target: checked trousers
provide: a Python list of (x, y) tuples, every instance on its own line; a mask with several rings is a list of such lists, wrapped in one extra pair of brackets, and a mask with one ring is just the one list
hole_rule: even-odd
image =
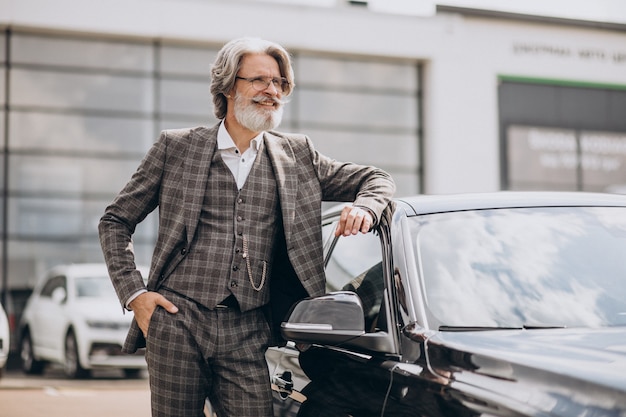
[(179, 309), (178, 313), (172, 314), (160, 307), (155, 310), (148, 328), (146, 356), (148, 366), (153, 417), (204, 417), (203, 411), (206, 397), (210, 400), (212, 407), (219, 417), (273, 417), (272, 396), (265, 354), (270, 338), (269, 325), (261, 308), (241, 313), (237, 308), (230, 308), (210, 310), (189, 299), (168, 291), (162, 291), (163, 295), (175, 304)]

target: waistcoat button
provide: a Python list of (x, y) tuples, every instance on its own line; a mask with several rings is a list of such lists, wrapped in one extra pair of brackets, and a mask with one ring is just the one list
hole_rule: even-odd
[(236, 281), (231, 281), (230, 286), (233, 287), (237, 287), (238, 285)]

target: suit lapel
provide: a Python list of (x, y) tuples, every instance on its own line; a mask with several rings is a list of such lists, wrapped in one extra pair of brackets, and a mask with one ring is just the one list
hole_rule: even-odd
[(205, 194), (211, 160), (215, 151), (217, 142), (217, 132), (220, 124), (210, 128), (203, 128), (191, 130), (188, 151), (183, 173), (183, 205), (185, 212), (185, 220), (187, 236), (187, 242), (190, 243), (193, 239), (198, 222)]
[(296, 197), (298, 181), (294, 154), (288, 140), (285, 140), (266, 132), (264, 136), (264, 141), (273, 170), (276, 178), (280, 203), (283, 219), (283, 224), (286, 240), (289, 241), (292, 226), (295, 220)]

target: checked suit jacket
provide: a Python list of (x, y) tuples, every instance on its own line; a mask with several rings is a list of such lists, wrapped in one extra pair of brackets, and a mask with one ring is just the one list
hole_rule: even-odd
[[(217, 148), (218, 124), (212, 127), (200, 127), (163, 131), (157, 141), (148, 152), (131, 178), (111, 204), (105, 210), (99, 224), (100, 241), (111, 279), (122, 305), (136, 292), (147, 287), (141, 275), (136, 269), (131, 237), (136, 227), (149, 213), (159, 208), (159, 229), (151, 263), (147, 286), (149, 291), (156, 291), (193, 247), (194, 238), (205, 194), (211, 160)], [(393, 181), (386, 172), (374, 167), (336, 161), (317, 152), (307, 136), (296, 134), (287, 134), (271, 131), (264, 133), (264, 142), (276, 179), (284, 233), (277, 256), (284, 260), (274, 267), (270, 281), (270, 305), (266, 312), (275, 336), (274, 344), (281, 344), (277, 327), (292, 303), (304, 297), (322, 295), (325, 290), (321, 225), (321, 201), (351, 202), (355, 205), (369, 209), (378, 220), (396, 190)], [(146, 345), (137, 323), (133, 320), (123, 351), (131, 353)]]

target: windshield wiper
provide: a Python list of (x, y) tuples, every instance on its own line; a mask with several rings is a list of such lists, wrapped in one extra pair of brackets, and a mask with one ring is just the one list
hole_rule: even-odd
[(564, 325), (524, 325), (523, 328), (528, 330), (543, 329), (563, 329), (568, 327)]
[(510, 327), (504, 326), (451, 326), (443, 325), (439, 327), (440, 331), (458, 332), (481, 331), (506, 330), (526, 330), (549, 329), (562, 329), (567, 327), (563, 325), (527, 325)]
[(439, 327), (439, 331), (461, 332), (472, 331), (481, 331), (504, 330), (522, 330), (522, 327), (502, 327), (492, 326), (494, 327), (488, 326), (451, 326), (443, 325)]

